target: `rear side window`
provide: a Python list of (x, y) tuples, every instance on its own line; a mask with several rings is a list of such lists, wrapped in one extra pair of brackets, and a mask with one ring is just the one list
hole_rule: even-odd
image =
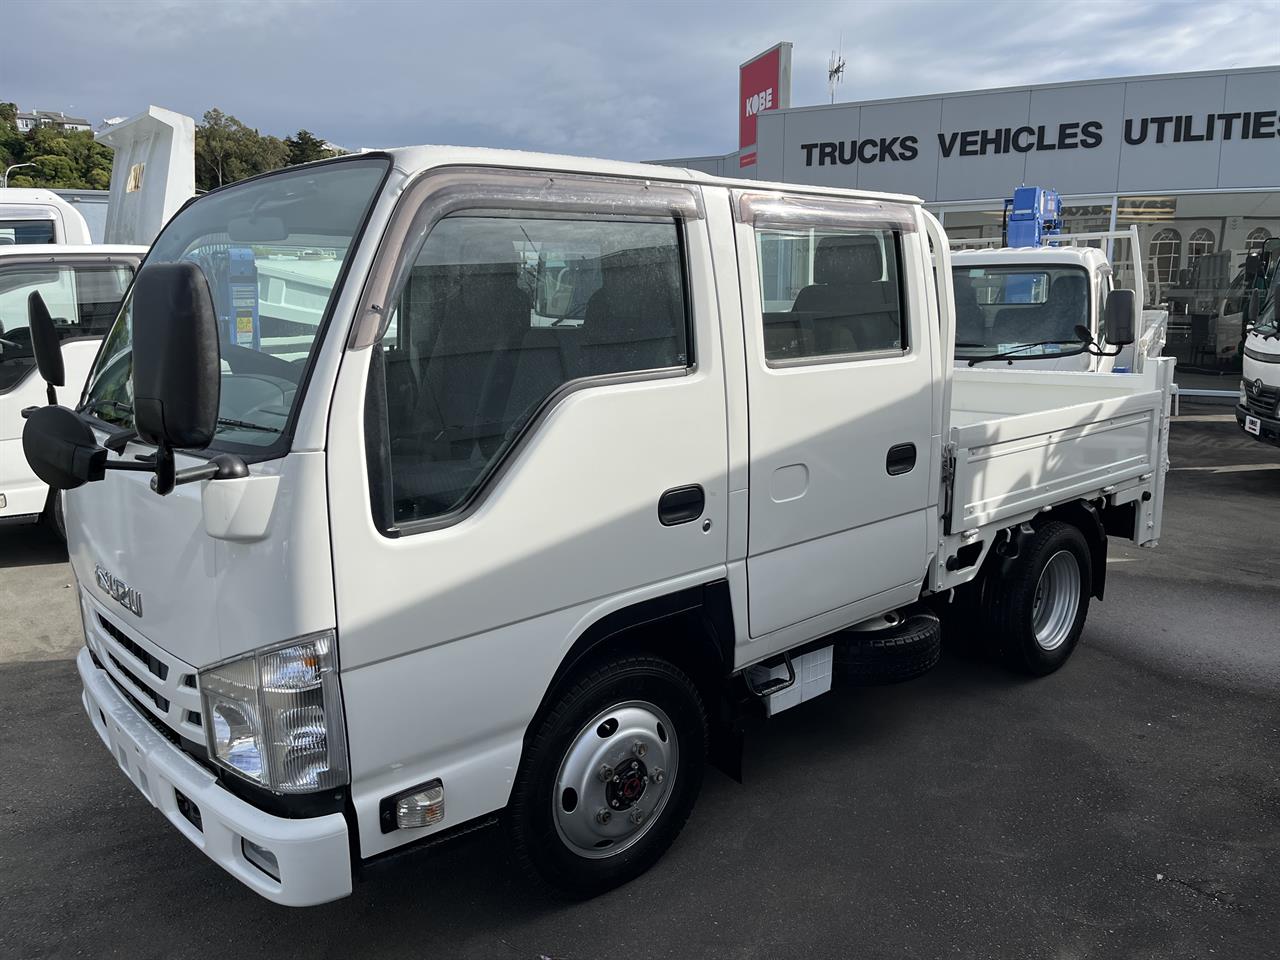
[(382, 449), (370, 452), (371, 486), (383, 526), (441, 518), (465, 507), (545, 404), (567, 384), (586, 378), (684, 368), (691, 363), (681, 239), (677, 222), (599, 220), (492, 214), (447, 216), (432, 228), (411, 270), (372, 366), (367, 423)]
[(880, 229), (798, 228), (756, 228), (762, 309), (762, 319), (766, 360), (771, 363), (905, 351), (908, 345), (901, 274), (900, 237), (897, 231)]

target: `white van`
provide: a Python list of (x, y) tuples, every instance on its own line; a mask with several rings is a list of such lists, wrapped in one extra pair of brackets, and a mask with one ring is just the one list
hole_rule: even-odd
[(0, 246), (0, 522), (34, 521), (43, 516), (56, 526), (61, 526), (60, 501), (31, 469), (21, 451), (22, 410), (46, 402), (47, 387), (37, 373), (28, 316), (30, 295), (38, 291), (52, 315), (64, 362), (64, 385), (57, 394), (62, 403), (77, 402), (102, 338), (115, 320), (121, 301), (147, 248), (129, 245), (40, 245)]
[[(728, 765), (745, 715), (775, 712), (824, 691), (842, 667), (889, 655), (927, 597), (972, 599), (971, 621), (1019, 669), (1037, 676), (1060, 668), (1081, 636), (1090, 600), (1103, 596), (1108, 535), (1152, 546), (1160, 535), (1172, 361), (1154, 360), (1141, 375), (955, 369), (949, 245), (937, 221), (912, 197), (713, 178), (681, 169), (482, 149), (420, 147), (343, 157), (230, 185), (184, 207), (159, 236), (97, 361), (79, 411), (44, 406), (27, 419), (24, 448), (45, 479), (67, 490), (68, 539), (87, 637), (77, 661), (87, 715), (118, 766), (191, 843), (256, 892), (281, 904), (311, 905), (347, 895), (362, 866), (406, 845), (440, 840), (500, 817), (517, 857), (548, 883), (580, 896), (612, 887), (650, 867), (674, 840), (696, 800), (709, 750)], [(335, 269), (310, 273), (319, 324), (288, 321), (254, 273), (274, 274), (327, 250)], [(1132, 340), (1133, 294), (1115, 290), (1105, 304), (1114, 341)], [(261, 348), (286, 331), (298, 339), (287, 358)]]

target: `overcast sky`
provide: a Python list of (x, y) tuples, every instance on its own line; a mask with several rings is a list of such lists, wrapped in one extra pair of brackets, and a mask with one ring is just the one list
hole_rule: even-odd
[(793, 42), (793, 106), (827, 102), (826, 69), (831, 50), (841, 43), (849, 66), (837, 99), (858, 100), (1032, 83), (1280, 63), (1280, 0), (1162, 2), (1067, 0), (980, 2), (731, 2), (558, 3), (271, 0), (145, 0), (4, 0), (0, 5), (0, 97), (24, 108), (59, 109), (91, 120), (135, 114), (151, 103), (196, 116), (215, 105), (265, 133), (285, 135), (302, 127), (349, 148), (431, 142), (524, 148), (632, 159), (727, 153), (736, 148), (737, 67), (741, 61), (781, 40)]

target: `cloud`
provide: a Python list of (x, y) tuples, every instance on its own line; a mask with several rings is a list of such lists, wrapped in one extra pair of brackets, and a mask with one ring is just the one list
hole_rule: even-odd
[(349, 147), (435, 142), (501, 146), (639, 159), (729, 152), (736, 144), (737, 66), (742, 60), (782, 39), (794, 42), (793, 104), (826, 103), (826, 66), (831, 50), (840, 45), (849, 64), (839, 99), (871, 99), (1054, 81), (1256, 65), (1280, 61), (1280, 33), (1259, 28), (1258, 10), (1237, 2), (1155, 3), (1050, 2), (650, 3), (452, 3), (164, 0), (160, 2), (7, 0), (6, 35), (51, 38), (46, 42), (9, 45), (0, 64), (0, 97), (30, 108), (61, 109), (92, 119), (137, 113), (150, 102), (197, 116), (214, 105), (265, 132), (285, 135), (302, 127)]

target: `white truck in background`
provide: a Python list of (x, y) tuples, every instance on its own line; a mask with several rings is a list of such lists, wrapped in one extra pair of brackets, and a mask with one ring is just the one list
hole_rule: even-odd
[[(77, 659), (87, 717), (125, 777), (198, 849), (264, 898), (294, 906), (346, 897), (358, 872), (393, 851), (501, 821), (517, 858), (545, 883), (580, 896), (607, 890), (649, 869), (676, 838), (694, 804), (708, 758), (732, 769), (744, 720), (822, 694), (836, 677), (904, 676), (937, 662), (938, 628), (921, 603), (960, 594), (974, 626), (1020, 671), (1039, 676), (1062, 667), (1080, 639), (1091, 598), (1103, 596), (1109, 535), (1152, 547), (1160, 537), (1172, 361), (1153, 357), (1134, 374), (955, 368), (951, 255), (941, 226), (914, 197), (720, 178), (675, 168), (483, 149), (412, 147), (327, 160), (233, 184), (195, 200), (164, 228), (133, 285), (78, 407), (42, 406), (27, 417), (23, 448), (42, 478), (66, 492), (68, 543), (87, 640)], [(260, 323), (273, 309), (268, 283), (248, 302), (208, 273), (247, 276), (250, 265), (306, 261), (315, 249), (332, 250), (337, 270), (309, 272), (321, 322), (297, 329), (289, 360), (263, 350)], [(1122, 344), (1135, 318), (1119, 297), (1110, 339)], [(904, 647), (913, 659), (899, 671), (882, 669)], [(226, 312), (248, 321), (226, 336)]]
[(1260, 251), (1255, 269), (1262, 282), (1247, 299), (1246, 314), (1246, 334), (1243, 347), (1240, 399), (1235, 411), (1237, 421), (1245, 433), (1260, 441), (1280, 446), (1280, 321), (1277, 304), (1280, 289), (1280, 239), (1271, 239)]
[[(1021, 368), (1104, 372), (1140, 370), (1149, 358), (1159, 356), (1164, 348), (1168, 319), (1167, 311), (1147, 306), (1159, 297), (1149, 295), (1137, 227), (1124, 230), (1045, 235), (1036, 247), (997, 247), (991, 239), (960, 239), (952, 241), (952, 264), (957, 313), (956, 364), (967, 366), (1009, 366), (1015, 363)], [(1107, 350), (1107, 304), (1113, 290), (1132, 290), (1138, 329), (1135, 344)], [(1081, 335), (1081, 327), (1088, 331), (1087, 344)]]
[(21, 451), (22, 411), (46, 401), (46, 386), (35, 373), (36, 362), (28, 314), (31, 295), (39, 293), (51, 317), (63, 360), (63, 374), (55, 388), (61, 402), (78, 402), (89, 370), (148, 246), (171, 215), (194, 194), (194, 125), (191, 118), (154, 107), (97, 135), (115, 150), (104, 244), (91, 244), (88, 229), (80, 213), (51, 191), (13, 188), (0, 191), (0, 523), (26, 523), (44, 519), (62, 533), (61, 501), (32, 471)]
[(71, 204), (50, 190), (29, 188), (7, 188), (0, 188), (0, 248), (13, 245), (68, 244), (91, 244), (89, 228), (82, 214)]

